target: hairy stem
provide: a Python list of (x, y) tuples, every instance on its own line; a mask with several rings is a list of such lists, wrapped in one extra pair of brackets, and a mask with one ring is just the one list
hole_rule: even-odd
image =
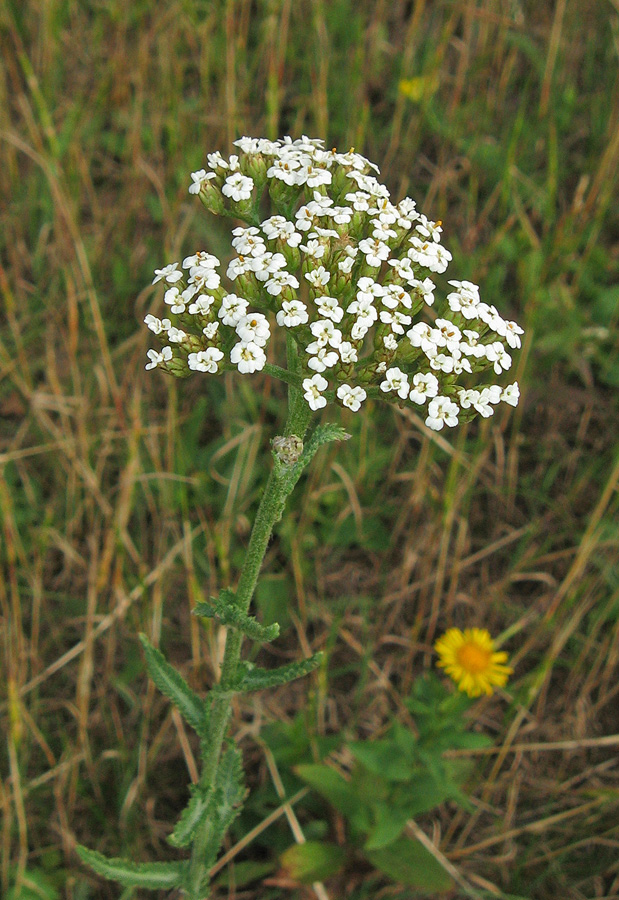
[[(236, 592), (236, 602), (245, 613), (249, 608), (275, 523), (281, 518), (287, 498), (293, 486), (287, 476), (287, 466), (276, 459), (265, 488), (256, 516)], [(230, 629), (227, 634), (221, 673), (220, 686), (223, 690), (217, 693), (211, 705), (209, 730), (199, 787), (207, 789), (215, 783), (228, 721), (231, 709), (231, 694), (225, 691), (226, 686), (233, 684), (241, 656), (243, 633)], [(193, 844), (187, 884), (189, 900), (204, 900), (208, 895), (208, 862), (206, 855), (209, 833), (208, 822), (199, 833)], [(297, 435), (302, 441), (307, 430), (312, 412), (304, 401), (300, 389), (289, 384), (289, 412), (284, 436)], [(296, 361), (295, 351), (289, 347), (289, 368), (293, 368)]]

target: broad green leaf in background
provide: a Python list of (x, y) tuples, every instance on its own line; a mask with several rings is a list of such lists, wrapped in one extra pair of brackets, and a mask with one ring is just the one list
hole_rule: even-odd
[(421, 889), (430, 894), (445, 892), (452, 888), (452, 880), (430, 852), (417, 841), (402, 837), (387, 847), (377, 850), (365, 851), (365, 855), (372, 865), (397, 882)]
[(345, 863), (346, 853), (342, 848), (334, 844), (316, 841), (308, 841), (292, 846), (281, 855), (280, 859), (283, 867), (288, 875), (298, 881), (309, 884), (325, 879), (337, 873)]

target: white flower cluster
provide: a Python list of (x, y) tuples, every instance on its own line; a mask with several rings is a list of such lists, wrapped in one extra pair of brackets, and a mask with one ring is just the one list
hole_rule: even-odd
[[(174, 319), (145, 316), (149, 329), (168, 341), (161, 351), (149, 350), (147, 369), (158, 367), (181, 377), (195, 371), (215, 373), (236, 367), (241, 374), (264, 370), (300, 387), (312, 411), (335, 399), (355, 412), (368, 396), (380, 396), (400, 404), (409, 403), (426, 408), (425, 425), (437, 431), (478, 414), (488, 417), (500, 401), (517, 406), (518, 384), (462, 386), (457, 379), (491, 370), (498, 376), (513, 365), (509, 350), (520, 347), (521, 328), (480, 299), (478, 286), (468, 281), (452, 281), (439, 315), (435, 310), (434, 274), (443, 275), (452, 256), (441, 244), (441, 223), (428, 220), (409, 197), (392, 204), (387, 188), (377, 180), (378, 168), (358, 153), (323, 149), (321, 140), (309, 139), (272, 141), (245, 137), (235, 142), (240, 152), (226, 159), (219, 153), (207, 154), (207, 167), (191, 174), (190, 193), (197, 194), (208, 209), (246, 223), (232, 230), (233, 257), (226, 269), (226, 287), (218, 270), (221, 261), (203, 250), (155, 271), (155, 281), (166, 283), (164, 301)], [(299, 367), (292, 372), (267, 361), (271, 331), (275, 324), (294, 337), (298, 350)], [(260, 214), (266, 188), (274, 213), (264, 220)]]

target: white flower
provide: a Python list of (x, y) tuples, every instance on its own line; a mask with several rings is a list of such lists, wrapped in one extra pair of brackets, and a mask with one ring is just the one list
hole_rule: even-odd
[(309, 318), (305, 304), (298, 300), (285, 301), (285, 299), (282, 303), (282, 310), (278, 311), (276, 315), (276, 320), (279, 326), (292, 327), (307, 323)]
[[(251, 259), (250, 266), (252, 270), (260, 281), (267, 281), (270, 276), (285, 268), (286, 264), (286, 260), (282, 253), (272, 253), (268, 251), (261, 255)], [(295, 280), (294, 276), (290, 275)]]
[(193, 255), (185, 258), (182, 264), (183, 268), (191, 269), (193, 267), (198, 267), (202, 269), (213, 269), (221, 264), (219, 259), (213, 255), (203, 251), (199, 251)]
[(507, 370), (511, 367), (512, 361), (511, 357), (507, 352), (504, 346), (499, 340), (491, 344), (486, 346), (486, 355), (487, 359), (494, 363), (494, 370), (496, 374), (501, 374), (502, 371)]
[(296, 170), (300, 169), (300, 162), (293, 158), (280, 159), (274, 159), (273, 165), (267, 171), (267, 178), (276, 178), (291, 186), (297, 182)]
[(368, 332), (374, 321), (366, 317), (359, 317), (353, 325), (351, 329), (351, 338), (356, 341), (361, 340)]
[(322, 266), (319, 267), (305, 274), (306, 279), (313, 287), (318, 288), (327, 284), (331, 276), (329, 271)]
[(260, 347), (265, 346), (269, 339), (270, 335), (270, 329), (269, 322), (263, 314), (259, 313), (251, 313), (243, 316), (236, 324), (236, 331), (242, 341), (249, 343), (252, 342)]
[(390, 333), (383, 337), (383, 342), (384, 348), (388, 351), (392, 352), (397, 350), (397, 340), (394, 334)]
[(218, 316), (222, 321), (223, 324), (235, 327), (238, 321), (247, 313), (248, 301), (233, 294), (228, 294), (223, 298), (221, 306), (218, 312)]
[(169, 341), (177, 343), (182, 343), (188, 336), (183, 330), (178, 328), (172, 325), (168, 330), (167, 334)]
[(422, 281), (413, 278), (409, 283), (411, 290), (415, 291), (423, 300), (428, 306), (432, 306), (434, 302), (434, 294), (435, 286), (430, 278), (426, 278)]
[(253, 256), (251, 257), (262, 256), (266, 251), (266, 246), (263, 238), (259, 234), (258, 228), (254, 227), (246, 228), (240, 227), (233, 230), (235, 237), (231, 243), (234, 248), (240, 256)]
[(436, 223), (428, 219), (423, 215), (419, 215), (418, 223), (415, 227), (417, 232), (426, 238), (432, 238), (433, 241), (440, 242), (440, 235), (442, 231), (442, 224), (440, 221)]
[(373, 296), (360, 292), (357, 295), (357, 299), (348, 306), (346, 311), (349, 313), (354, 313), (358, 316), (368, 320), (371, 324), (378, 319), (378, 314), (373, 304)]
[(380, 387), (383, 392), (395, 391), (402, 399), (406, 399), (409, 392), (409, 385), (408, 376), (397, 367), (392, 367), (387, 370), (385, 374), (385, 380), (381, 383)]
[(329, 350), (327, 346), (317, 346), (315, 342), (307, 347), (305, 351), (316, 354), (308, 359), (308, 367), (317, 372), (321, 372), (336, 365), (338, 361), (338, 355), (334, 350)]
[(149, 314), (144, 318), (144, 322), (151, 331), (156, 334), (159, 334), (163, 331), (168, 331), (171, 323), (169, 319), (160, 320), (159, 318)]
[[(190, 315), (207, 315), (214, 301), (214, 297), (202, 294), (197, 297), (193, 303), (189, 306), (188, 311)], [(175, 311), (173, 307), (172, 311)]]
[(192, 296), (196, 289), (187, 289), (181, 294), (179, 293), (177, 288), (172, 288), (165, 293), (164, 302), (170, 306), (170, 312), (177, 314), (185, 313), (187, 300), (185, 296), (189, 297)]
[(502, 392), (500, 398), (503, 401), (514, 407), (518, 405), (520, 393), (518, 382), (514, 382), (513, 384), (507, 386)]
[(383, 297), (387, 290), (383, 285), (369, 277), (361, 277), (358, 282), (358, 286), (357, 299), (361, 299), (362, 297), (366, 297), (371, 300), (378, 297)]
[[(220, 274), (213, 269), (198, 267), (191, 267), (188, 282), (189, 287), (194, 286), (195, 290), (192, 292), (191, 297), (196, 291), (216, 289), (220, 283)], [(182, 292), (185, 299), (191, 299), (186, 290)]]
[(392, 312), (388, 310), (382, 310), (380, 313), (380, 320), (385, 324), (390, 324), (392, 332), (399, 334), (404, 334), (404, 330), (403, 325), (410, 325), (412, 320), (410, 316), (403, 314), (396, 310)]
[(430, 401), (428, 409), (428, 415), (425, 421), (426, 426), (436, 431), (441, 430), (445, 424), (451, 427), (455, 427), (458, 423), (458, 419), (459, 409), (458, 405), (447, 397), (439, 396)]
[(468, 356), (473, 356), (476, 358), (483, 358), (486, 354), (486, 346), (479, 343), (479, 334), (475, 331), (465, 329), (463, 332), (464, 336), (467, 338), (467, 342), (462, 342), (460, 345), (461, 352)]
[(519, 336), (524, 333), (523, 329), (515, 322), (511, 321), (507, 321), (505, 324), (505, 337), (509, 346), (515, 349), (521, 347), (521, 341)]
[(316, 298), (316, 302), (318, 307), (318, 311), (323, 317), (332, 319), (335, 323), (339, 323), (343, 319), (344, 312), (339, 305), (337, 299), (323, 295)]
[(330, 213), (333, 220), (336, 224), (348, 224), (352, 219), (354, 211), (347, 207), (334, 207)]
[(273, 272), (271, 277), (266, 281), (265, 286), (267, 292), (273, 296), (279, 296), (282, 292), (283, 288), (287, 286), (294, 288), (299, 288), (299, 283), (296, 277), (286, 271)]
[(310, 324), (310, 329), (320, 346), (324, 346), (328, 344), (336, 348), (341, 342), (342, 336), (342, 332), (334, 327), (333, 321), (326, 319), (320, 319)]
[(293, 223), (286, 220), (283, 216), (275, 215), (264, 221), (261, 226), (263, 231), (268, 239), (279, 239), (286, 242), (291, 247), (297, 247), (300, 243), (302, 239), (302, 235), (295, 231)]
[(426, 399), (434, 397), (438, 394), (439, 384), (438, 379), (431, 373), (418, 373), (413, 376), (412, 385), (409, 395), (409, 399), (413, 402), (420, 404), (425, 403)]
[(147, 355), (150, 361), (145, 367), (148, 370), (152, 369), (163, 363), (172, 360), (172, 349), (168, 346), (162, 348), (161, 352), (151, 349), (147, 350)]
[(393, 310), (397, 309), (398, 306), (403, 306), (408, 309), (410, 309), (412, 305), (411, 296), (401, 286), (393, 284), (389, 284), (382, 298), (383, 305)]
[(239, 171), (227, 177), (222, 188), (222, 193), (226, 196), (231, 198), (234, 202), (238, 202), (249, 199), (254, 186), (253, 178), (242, 175)]
[(308, 240), (307, 244), (301, 244), (299, 248), (310, 256), (317, 259), (321, 258), (324, 254), (326, 249), (325, 245), (316, 240)]
[(436, 355), (437, 345), (433, 334), (434, 330), (427, 323), (419, 322), (412, 327), (407, 333), (407, 335), (413, 347), (421, 347), (422, 351), (427, 355)]
[(358, 356), (357, 351), (349, 341), (343, 341), (338, 345), (337, 350), (343, 363), (347, 364), (355, 362), (358, 360)]
[(256, 371), (260, 371), (264, 366), (266, 362), (266, 357), (262, 348), (253, 342), (248, 343), (241, 341), (232, 348), (230, 355), (231, 362), (237, 366), (240, 373), (252, 373)]
[(303, 380), (304, 398), (307, 400), (310, 407), (314, 411), (325, 406), (327, 402), (325, 397), (322, 396), (321, 392), (328, 388), (328, 381), (318, 373), (311, 378), (307, 378)]
[(211, 322), (205, 326), (202, 330), (204, 335), (209, 339), (213, 339), (218, 329), (219, 322)]
[(455, 374), (461, 374), (464, 370), (471, 375), (472, 371), (471, 364), (467, 358), (458, 357), (454, 357), (453, 372)]
[(455, 362), (454, 358), (443, 353), (438, 353), (430, 358), (430, 364), (431, 368), (437, 371), (441, 371), (446, 374), (453, 373)]
[(365, 255), (367, 264), (373, 268), (379, 268), (384, 260), (388, 259), (390, 252), (388, 245), (377, 239), (366, 239), (359, 242), (359, 248)]
[(163, 279), (169, 284), (173, 284), (180, 280), (183, 276), (182, 271), (178, 271), (178, 263), (172, 263), (160, 269), (155, 269), (155, 277), (152, 282), (152, 285)]
[(230, 280), (235, 280), (239, 275), (243, 275), (249, 271), (253, 271), (252, 266), (253, 260), (250, 258), (241, 257), (231, 259), (226, 274)]
[(301, 169), (297, 173), (296, 184), (306, 184), (310, 187), (318, 187), (324, 184), (331, 184), (332, 180), (332, 176), (330, 172), (325, 169), (313, 167), (311, 164)]
[(207, 159), (210, 169), (216, 169), (220, 168), (225, 170), (229, 168), (228, 164), (219, 151), (215, 151), (215, 152), (207, 154)]
[(437, 318), (435, 322), (435, 329), (433, 329), (433, 338), (437, 346), (445, 347), (452, 353), (459, 348), (461, 336), (459, 328), (450, 321), (442, 318)]
[(223, 352), (215, 347), (210, 347), (205, 350), (189, 354), (187, 362), (190, 369), (196, 371), (208, 372), (215, 374), (218, 370), (218, 363), (223, 357)]
[(350, 192), (345, 195), (346, 200), (352, 203), (354, 210), (363, 212), (369, 210), (369, 202), (371, 198), (370, 194), (362, 191), (358, 191), (354, 192)]
[(313, 215), (310, 211), (307, 205), (306, 205), (299, 208), (295, 214), (296, 222), (296, 227), (302, 231), (308, 231), (313, 225)]
[(195, 172), (191, 173), (192, 184), (189, 187), (188, 192), (194, 194), (199, 194), (203, 184), (216, 177), (216, 173), (212, 172), (207, 172), (204, 168)]
[(337, 390), (337, 397), (341, 400), (343, 405), (354, 411), (358, 411), (362, 402), (367, 398), (367, 392), (359, 386), (351, 387), (347, 384), (341, 384)]

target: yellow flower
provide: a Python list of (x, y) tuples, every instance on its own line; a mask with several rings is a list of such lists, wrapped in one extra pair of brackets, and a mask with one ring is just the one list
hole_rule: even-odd
[(492, 638), (487, 630), (476, 628), (461, 630), (457, 628), (451, 628), (442, 637), (437, 640), (434, 647), (440, 659), (437, 665), (443, 668), (456, 684), (460, 691), (467, 693), (469, 697), (478, 697), (484, 693), (488, 695), (492, 694), (493, 686), (503, 687), (514, 670), (504, 664), (509, 656), (504, 651), (496, 652)]

